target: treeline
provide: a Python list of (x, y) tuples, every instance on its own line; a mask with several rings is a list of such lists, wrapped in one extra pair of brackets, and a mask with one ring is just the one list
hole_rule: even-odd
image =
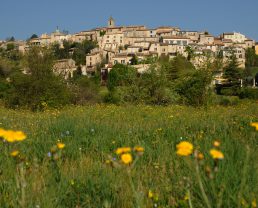
[(171, 60), (167, 57), (163, 57), (153, 64), (150, 67), (146, 72), (139, 74), (133, 66), (115, 65), (109, 74), (107, 83), (107, 87), (109, 91), (105, 98), (105, 102), (122, 103), (140, 103), (160, 105), (165, 105), (175, 103), (180, 103), (198, 106), (207, 103), (210, 89), (209, 87), (212, 77), (211, 71), (204, 69), (196, 69), (187, 59), (180, 55)]
[[(104, 86), (101, 85), (100, 68), (94, 77), (89, 78), (80, 74), (79, 69), (74, 74), (73, 78), (66, 80), (59, 76), (55, 75), (52, 69), (55, 60), (65, 58), (71, 58), (74, 54), (70, 53), (71, 49), (81, 55), (77, 56), (77, 64), (84, 64), (85, 58), (85, 54), (89, 53), (92, 48), (96, 47), (95, 42), (85, 42), (75, 47), (70, 43), (64, 43), (64, 48), (56, 45), (48, 49), (44, 48), (34, 47), (24, 55), (20, 55), (15, 49), (11, 50), (14, 53), (18, 53), (17, 59), (13, 59), (7, 56), (0, 56), (0, 99), (6, 107), (15, 108), (29, 108), (34, 111), (39, 110), (43, 110), (50, 107), (61, 107), (68, 104), (81, 105), (92, 103), (99, 103), (103, 102), (119, 104), (129, 103), (134, 104), (165, 105), (174, 104), (182, 104), (196, 106), (201, 106), (216, 102), (217, 97), (215, 93), (223, 95), (233, 95), (242, 98), (247, 98), (258, 99), (258, 91), (249, 87), (241, 87), (240, 80), (250, 77), (254, 78), (254, 66), (248, 67), (244, 70), (239, 68), (236, 57), (232, 56), (228, 63), (224, 68), (224, 78), (228, 80), (227, 86), (216, 86), (212, 85), (213, 76), (221, 62), (219, 58), (212, 62), (208, 61), (201, 67), (197, 69), (192, 65), (188, 58), (178, 55), (172, 60), (165, 56), (148, 62), (151, 63), (149, 68), (145, 73), (140, 73), (131, 65), (115, 65), (108, 75), (108, 78)], [(230, 102), (223, 97), (222, 104)]]
[(67, 104), (84, 104), (90, 102), (100, 102), (98, 90), (100, 86), (99, 85), (97, 76), (93, 78), (88, 78), (75, 73), (74, 75), (75, 79), (65, 80), (61, 76), (57, 76), (53, 71), (53, 66), (55, 62), (57, 53), (51, 48), (49, 49), (37, 47), (32, 47), (26, 54), (22, 55), (19, 61), (13, 60), (3, 56), (0, 57), (0, 99), (6, 107), (15, 108), (29, 108), (34, 111), (39, 110), (43, 110), (49, 107), (61, 107)]

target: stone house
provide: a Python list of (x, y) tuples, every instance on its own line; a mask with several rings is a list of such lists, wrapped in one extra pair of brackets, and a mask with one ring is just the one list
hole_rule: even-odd
[(65, 79), (72, 78), (73, 76), (74, 70), (75, 72), (77, 68), (74, 60), (72, 59), (63, 59), (61, 60), (57, 60), (54, 65), (53, 68), (53, 70), (55, 74), (63, 76)]
[(163, 43), (171, 44), (180, 45), (186, 46), (187, 45), (192, 42), (189, 38), (181, 36), (170, 36), (166, 37), (163, 37)]
[(214, 36), (205, 34), (200, 34), (199, 39), (199, 43), (202, 44), (213, 44), (214, 42)]
[(250, 39), (246, 39), (244, 42), (245, 44), (245, 48), (253, 48), (255, 45), (255, 41)]
[(224, 39), (228, 39), (233, 41), (232, 42), (236, 43), (240, 43), (245, 41), (246, 39), (245, 35), (241, 34), (242, 33), (233, 32), (231, 33), (224, 33), (220, 36)]
[(94, 73), (96, 70), (98, 65), (102, 62), (103, 58), (103, 53), (98, 49), (93, 49), (91, 53), (87, 55), (86, 56), (86, 69), (87, 73)]
[(112, 59), (112, 63), (113, 65), (118, 64), (130, 64), (130, 61), (133, 57), (133, 55), (130, 55), (126, 53), (118, 53), (120, 54), (116, 54)]

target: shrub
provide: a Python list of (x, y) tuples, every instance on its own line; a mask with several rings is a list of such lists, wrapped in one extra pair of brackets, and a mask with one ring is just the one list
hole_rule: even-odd
[(95, 79), (82, 76), (76, 79), (70, 88), (71, 87), (72, 88), (73, 98), (73, 103), (76, 104), (83, 105), (81, 104), (92, 103), (97, 103), (101, 101), (101, 98), (99, 94), (99, 84), (95, 82)]
[(258, 89), (256, 88), (243, 88), (240, 92), (239, 97), (240, 99), (244, 99), (245, 98), (257, 100), (258, 98)]
[(239, 98), (235, 96), (219, 96), (219, 98), (216, 104), (218, 104), (224, 106), (234, 106), (239, 104)]
[(4, 79), (0, 77), (0, 99), (4, 99), (2, 98), (6, 97), (8, 89), (10, 88), (10, 84)]
[(123, 86), (127, 86), (132, 84), (136, 78), (137, 76), (137, 72), (135, 68), (120, 64), (116, 64), (112, 69), (108, 75), (108, 82), (107, 86), (110, 91), (114, 90), (116, 88), (114, 87)]
[(48, 50), (37, 48), (32, 48), (26, 55), (26, 65), (28, 69), (27, 74), (17, 73), (11, 76), (11, 87), (6, 98), (6, 105), (13, 108), (16, 107), (28, 107), (33, 110), (42, 110), (47, 107), (59, 107), (66, 104), (70, 103), (70, 92), (67, 87), (63, 80), (59, 77), (55, 76), (52, 70), (53, 63), (53, 59), (52, 54)]
[(240, 88), (237, 86), (231, 86), (227, 87), (222, 87), (220, 91), (221, 96), (222, 95), (229, 96), (238, 96), (239, 94)]
[(209, 96), (209, 86), (211, 82), (211, 76), (208, 71), (202, 70), (196, 70), (196, 71), (188, 73), (187, 75), (178, 79), (176, 84), (175, 86), (175, 90), (181, 97), (182, 102), (189, 105), (198, 106), (206, 104), (208, 100)]

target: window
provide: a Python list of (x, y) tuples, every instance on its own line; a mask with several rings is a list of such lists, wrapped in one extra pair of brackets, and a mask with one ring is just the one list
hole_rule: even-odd
[(125, 64), (125, 60), (121, 60), (121, 63), (124, 64)]

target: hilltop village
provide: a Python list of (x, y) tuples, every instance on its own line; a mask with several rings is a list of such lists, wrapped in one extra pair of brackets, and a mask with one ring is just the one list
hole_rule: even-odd
[[(106, 63), (105, 68), (109, 70), (117, 63), (124, 64), (131, 64), (132, 59), (138, 58), (135, 66), (139, 72), (146, 70), (149, 66), (145, 60), (155, 57), (168, 56), (172, 58), (180, 54), (186, 57), (191, 53), (192, 55), (191, 61), (196, 67), (200, 67), (208, 58), (212, 59), (219, 55), (223, 57), (223, 61), (226, 61), (233, 53), (236, 57), (240, 67), (244, 69), (246, 60), (245, 52), (247, 48), (255, 48), (258, 55), (258, 44), (253, 40), (240, 33), (234, 32), (226, 32), (216, 37), (206, 31), (202, 32), (196, 31), (184, 31), (177, 27), (166, 26), (150, 29), (143, 25), (123, 26), (116, 26), (114, 18), (110, 17), (107, 26), (94, 29), (73, 34), (61, 33), (58, 28), (55, 32), (49, 34), (43, 34), (39, 37), (33, 38), (27, 41), (14, 41), (15, 46), (23, 53), (27, 51), (30, 47), (35, 46), (47, 47), (57, 42), (62, 48), (64, 41), (76, 42), (80, 43), (86, 40), (97, 42), (97, 47), (91, 50), (85, 57), (85, 65), (80, 65), (83, 75), (93, 75), (101, 63)], [(73, 73), (78, 67), (73, 59), (62, 59), (57, 61), (54, 67), (56, 72), (63, 74), (65, 78), (73, 76)], [(1, 40), (0, 47), (6, 47), (7, 42)], [(72, 48), (68, 53), (73, 53)]]

